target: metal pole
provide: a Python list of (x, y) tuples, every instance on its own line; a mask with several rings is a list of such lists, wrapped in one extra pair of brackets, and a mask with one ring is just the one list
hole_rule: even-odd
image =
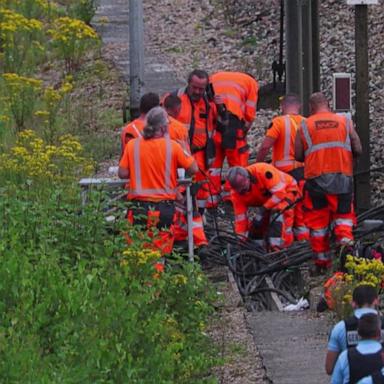
[(317, 92), (320, 91), (320, 53), (319, 30), (319, 4), (318, 0), (311, 0), (311, 15), (312, 21), (311, 19), (312, 29), (312, 84), (313, 92)]
[(144, 65), (144, 48), (143, 37), (144, 33), (143, 28), (143, 5), (142, 0), (129, 0), (129, 55), (130, 77), (130, 87), (129, 91), (130, 97), (130, 114), (131, 120), (139, 116), (139, 105), (143, 83)]
[(190, 183), (186, 185), (187, 210), (187, 217), (188, 239), (188, 251), (189, 261), (192, 262), (194, 261), (194, 253), (193, 232), (193, 210), (192, 199), (190, 191)]
[(312, 60), (312, 25), (311, 0), (302, 0), (302, 30), (303, 68), (303, 100), (302, 109), (304, 116), (309, 116), (309, 98), (313, 91), (313, 74), (312, 69), (313, 65)]
[[(366, 171), (370, 169), (370, 141), (369, 118), (369, 90), (368, 61), (368, 9), (367, 5), (355, 5), (355, 46), (356, 68), (356, 126), (357, 132), (361, 140), (363, 149), (363, 153), (358, 162), (357, 168), (357, 172)], [(368, 172), (357, 176), (355, 181), (356, 201), (356, 207), (358, 212), (364, 211), (370, 209), (370, 198), (371, 194), (370, 183), (370, 173)]]
[(301, 0), (285, 0), (285, 16), (286, 38), (286, 93), (295, 93), (302, 99), (303, 95), (302, 52), (302, 38), (301, 15)]

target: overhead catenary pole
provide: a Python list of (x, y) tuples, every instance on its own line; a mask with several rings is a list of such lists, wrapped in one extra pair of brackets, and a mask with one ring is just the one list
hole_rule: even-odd
[(312, 21), (311, 0), (302, 0), (302, 48), (303, 54), (302, 58), (303, 62), (303, 104), (302, 108), (304, 116), (309, 116), (309, 106), (308, 102), (311, 95), (313, 91), (313, 70), (312, 38)]
[(317, 92), (320, 91), (320, 51), (319, 28), (319, 0), (311, 0), (311, 12), (312, 46), (312, 84), (313, 92)]
[(129, 0), (129, 52), (130, 86), (129, 92), (130, 96), (130, 114), (131, 120), (139, 116), (139, 106), (143, 83), (144, 67), (144, 45), (143, 38), (144, 34), (143, 19), (143, 5), (142, 0)]
[(285, 0), (285, 19), (286, 41), (286, 93), (294, 93), (298, 95), (303, 102), (303, 73), (302, 69), (303, 65), (302, 56), (302, 31), (301, 0)]
[(357, 173), (364, 172), (356, 177), (356, 183), (355, 187), (356, 197), (356, 205), (358, 212), (364, 211), (370, 209), (370, 199), (371, 195), (370, 182), (370, 173), (365, 171), (370, 170), (370, 138), (369, 115), (369, 86), (368, 63), (368, 9), (367, 5), (355, 5), (355, 49), (356, 71), (356, 128), (362, 144), (363, 150), (363, 155), (358, 159)]

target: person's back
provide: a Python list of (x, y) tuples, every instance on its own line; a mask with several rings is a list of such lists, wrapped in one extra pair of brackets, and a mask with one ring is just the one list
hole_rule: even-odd
[(137, 137), (141, 137), (146, 121), (146, 114), (153, 108), (159, 105), (160, 101), (159, 96), (155, 93), (150, 92), (143, 95), (140, 100), (140, 107), (139, 105), (140, 116), (124, 126), (121, 132), (121, 152), (120, 159), (123, 155), (125, 147), (129, 141)]
[[(304, 141), (305, 159), (304, 163), (305, 167), (305, 176), (306, 180), (318, 178), (318, 184), (322, 179), (329, 180), (328, 174), (332, 175), (337, 174), (338, 178), (343, 177), (351, 177), (353, 172), (353, 166), (352, 151), (350, 137), (350, 132), (352, 128), (350, 119), (346, 116), (340, 116), (330, 112), (319, 112), (306, 119), (302, 124), (302, 133)], [(339, 193), (340, 189), (335, 187), (330, 191), (328, 187), (327, 192), (335, 192)]]
[(213, 85), (214, 90), (216, 95), (222, 96), (227, 109), (241, 120), (248, 122), (252, 122), (256, 115), (256, 109), (258, 94), (258, 85), (256, 80), (246, 73), (238, 72), (221, 71), (210, 76), (210, 81)]
[(368, 313), (362, 316), (359, 320), (358, 329), (358, 333), (361, 339), (356, 346), (342, 352), (338, 358), (335, 368), (332, 375), (331, 384), (344, 384), (348, 383), (355, 384), (360, 382), (367, 377), (370, 376), (379, 383), (383, 382), (384, 378), (381, 372), (383, 365), (383, 354), (382, 347), (379, 341), (380, 335), (380, 320), (377, 314)]
[(327, 374), (331, 375), (333, 371), (336, 361), (340, 353), (349, 348), (357, 345), (358, 340), (359, 340), (357, 331), (358, 329), (358, 321), (363, 315), (371, 313), (373, 314), (377, 314), (376, 307), (378, 303), (378, 298), (376, 290), (372, 285), (360, 285), (354, 289), (352, 296), (352, 306), (354, 309), (354, 314), (337, 323), (332, 329), (329, 338), (326, 357), (325, 368)]

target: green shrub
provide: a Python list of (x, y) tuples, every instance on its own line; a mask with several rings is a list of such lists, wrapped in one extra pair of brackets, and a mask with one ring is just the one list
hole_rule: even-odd
[[(111, 225), (106, 223), (104, 216), (106, 196), (96, 191), (89, 196), (89, 204), (80, 210), (80, 199), (58, 184), (43, 196), (34, 192), (33, 185), (21, 185), (3, 184), (0, 190), (0, 358), (0, 381), (11, 383), (23, 382), (44, 383), (215, 383), (208, 371), (216, 362), (210, 340), (204, 332), (206, 322), (213, 309), (210, 304), (212, 297), (206, 279), (198, 267), (176, 257), (161, 275), (156, 276), (152, 265), (153, 253), (145, 253), (140, 244), (134, 244), (128, 249), (121, 233), (126, 230), (124, 218)], [(138, 236), (131, 231), (130, 235), (134, 240)]]

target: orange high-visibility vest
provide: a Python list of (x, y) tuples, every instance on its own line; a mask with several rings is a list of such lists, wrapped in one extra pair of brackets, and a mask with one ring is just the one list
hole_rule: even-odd
[(258, 85), (257, 81), (247, 74), (239, 72), (228, 72), (224, 71), (213, 74), (210, 78), (210, 81), (213, 85), (214, 90), (216, 95), (224, 96), (224, 101), (228, 111), (229, 111), (235, 115), (241, 120), (248, 122), (252, 122), (256, 115), (256, 108), (258, 96)]
[(173, 140), (177, 141), (183, 148), (189, 152), (190, 152), (189, 140), (188, 131), (186, 127), (180, 122), (174, 118), (170, 116), (168, 116), (169, 120), (169, 137)]
[(295, 179), (291, 176), (277, 169), (272, 165), (265, 163), (256, 163), (246, 168), (254, 180), (251, 179), (251, 190), (242, 195), (232, 189), (231, 194), (231, 199), (233, 204), (235, 217), (235, 232), (244, 236), (248, 230), (248, 222), (247, 211), (248, 207), (262, 206), (267, 209), (283, 210), (301, 196)]
[(351, 122), (346, 116), (342, 116), (329, 112), (321, 112), (309, 117), (307, 120), (302, 122), (301, 129), (301, 136), (304, 146), (305, 162), (304, 175), (306, 179), (312, 179), (324, 174), (333, 173), (341, 173), (348, 176), (352, 176), (353, 170), (353, 161), (350, 136)]
[(141, 137), (142, 136), (142, 132), (144, 128), (145, 122), (142, 118), (138, 118), (129, 123), (122, 129), (121, 134), (121, 154), (125, 153), (124, 152), (125, 147), (129, 140), (133, 138)]
[(130, 174), (130, 179), (128, 199), (150, 201), (175, 200), (176, 196), (177, 176), (177, 168), (181, 168), (188, 169), (194, 161), (193, 157), (183, 150), (179, 144), (168, 137), (156, 138), (146, 140), (142, 138), (137, 138), (129, 141), (125, 149), (124, 154), (120, 162), (120, 167), (128, 169)]
[(190, 137), (191, 135), (191, 128), (193, 124), (194, 126), (193, 136), (190, 144), (193, 152), (204, 149), (207, 142), (207, 132), (209, 137), (212, 137), (216, 123), (217, 113), (216, 105), (212, 102), (207, 101), (202, 98), (196, 102), (192, 102), (186, 92), (186, 88), (181, 88), (177, 91), (177, 95), (181, 100), (181, 110), (177, 118), (177, 120), (184, 124), (187, 129)]
[(272, 121), (272, 123), (265, 136), (275, 139), (272, 152), (272, 163), (275, 167), (284, 172), (289, 172), (296, 168), (303, 166), (303, 163), (295, 161), (295, 152), (294, 145), (297, 131), (304, 117), (300, 115), (285, 115), (276, 117)]

